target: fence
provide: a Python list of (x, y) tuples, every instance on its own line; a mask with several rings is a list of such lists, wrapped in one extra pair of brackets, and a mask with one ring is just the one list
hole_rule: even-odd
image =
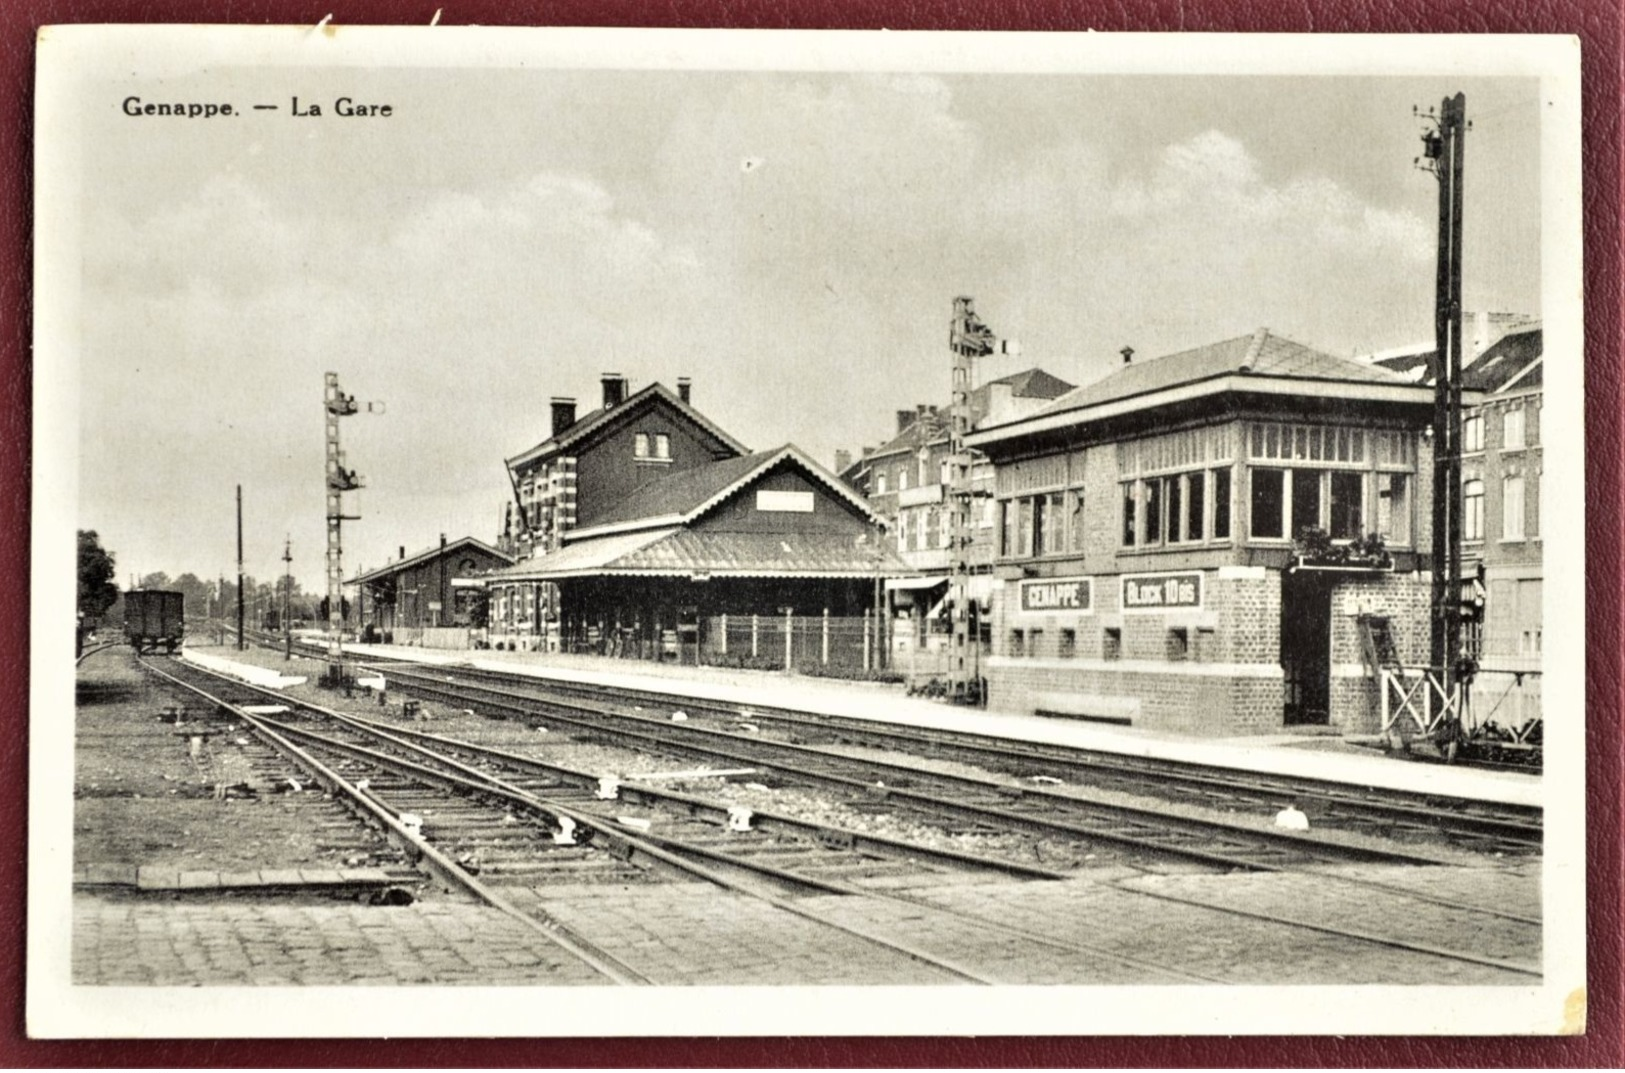
[[(877, 663), (877, 651), (883, 651), (876, 638), (876, 620), (871, 616), (835, 616), (825, 614), (813, 616), (775, 615), (723, 615), (706, 618), (701, 624), (698, 646), (699, 661), (706, 665), (788, 670), (805, 674), (841, 677), (892, 677), (891, 673)], [(690, 659), (689, 650), (682, 651), (683, 658)]]
[(466, 627), (400, 627), (388, 632), (392, 644), (414, 646), (433, 649), (461, 650), (470, 648), (470, 630)]

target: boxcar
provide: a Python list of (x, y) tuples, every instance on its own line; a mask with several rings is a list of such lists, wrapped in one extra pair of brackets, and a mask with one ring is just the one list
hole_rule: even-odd
[(181, 644), (184, 632), (184, 598), (181, 592), (153, 590), (132, 590), (124, 593), (125, 607), (125, 633), (127, 641), (139, 652), (151, 652), (161, 648), (171, 653)]

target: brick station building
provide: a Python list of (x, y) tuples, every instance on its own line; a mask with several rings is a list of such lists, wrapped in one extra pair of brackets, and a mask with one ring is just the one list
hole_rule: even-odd
[(993, 653), (986, 665), (990, 706), (1189, 732), (1221, 734), (1264, 733), (1289, 725), (1326, 725), (1351, 733), (1374, 731), (1380, 722), (1377, 686), (1362, 660), (1360, 615), (1386, 615), (1402, 663), (1425, 665), (1429, 650), (1431, 453), (1424, 433), (1431, 421), (1432, 390), (1381, 367), (1334, 357), (1264, 331), (1125, 367), (1029, 416), (975, 432), (968, 441), (993, 460), (1000, 524), (993, 611)]

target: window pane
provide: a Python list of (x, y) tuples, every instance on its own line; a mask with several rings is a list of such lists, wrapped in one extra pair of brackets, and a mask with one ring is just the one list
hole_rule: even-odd
[[(1302, 469), (1292, 471), (1292, 524), (1289, 536), (1295, 539), (1300, 537), (1304, 528), (1321, 528), (1322, 471)], [(1339, 435), (1340, 449), (1346, 449), (1347, 441), (1345, 432)]]
[(1001, 549), (1003, 556), (1012, 557), (1016, 555), (1016, 527), (1017, 509), (1015, 501), (1006, 501), (1002, 504), (1003, 518)]
[(1338, 471), (1331, 474), (1331, 502), (1330, 535), (1333, 539), (1354, 539), (1364, 535), (1364, 513), (1363, 496), (1365, 476), (1359, 472)]
[(1137, 507), (1136, 486), (1132, 481), (1122, 486), (1123, 493), (1122, 502), (1122, 546), (1132, 546), (1136, 544), (1137, 521)]
[(641, 458), (648, 457), (649, 453), (649, 438), (647, 434), (641, 433), (635, 434), (634, 452), (635, 457)]
[(1144, 517), (1145, 543), (1152, 544), (1160, 542), (1162, 538), (1162, 479), (1153, 479), (1145, 482), (1144, 488), (1145, 496)]
[(1025, 498), (1018, 501), (1017, 542), (1017, 556), (1028, 557), (1033, 554), (1033, 510), (1034, 504), (1032, 498)]
[(1483, 513), (1484, 485), (1482, 480), (1475, 479), (1465, 482), (1463, 489), (1463, 503), (1462, 538), (1466, 540), (1483, 540)]
[(1226, 540), (1230, 538), (1231, 493), (1232, 471), (1226, 468), (1213, 471), (1214, 485), (1214, 520), (1212, 537), (1217, 540)]
[(1066, 527), (1068, 519), (1066, 508), (1066, 495), (1058, 492), (1049, 494), (1046, 509), (1046, 518), (1048, 531), (1045, 542), (1045, 546), (1047, 554), (1057, 554), (1066, 551)]
[(1168, 541), (1179, 542), (1186, 539), (1182, 509), (1184, 505), (1180, 477), (1172, 476), (1167, 479), (1167, 501)]
[(1032, 555), (1039, 556), (1048, 553), (1051, 549), (1047, 542), (1049, 513), (1045, 496), (1039, 496), (1023, 502), (1031, 503), (1033, 512), (1032, 533), (1033, 538)]
[(1201, 540), (1204, 535), (1205, 513), (1205, 472), (1196, 472), (1187, 476), (1187, 490), (1186, 524), (1183, 536), (1184, 540)]
[(1513, 449), (1525, 447), (1524, 424), (1524, 412), (1522, 407), (1507, 410), (1504, 420), (1504, 436), (1503, 443), (1506, 448)]
[(1524, 515), (1525, 511), (1524, 492), (1524, 482), (1522, 476), (1508, 476), (1503, 483), (1503, 539), (1519, 540), (1524, 538)]
[(1279, 538), (1284, 536), (1284, 490), (1285, 470), (1256, 468), (1251, 468), (1251, 536), (1258, 538)]
[(1401, 545), (1409, 544), (1411, 539), (1410, 526), (1410, 503), (1408, 497), (1408, 477), (1403, 474), (1380, 474), (1378, 478), (1377, 531), (1390, 543)]
[(1071, 494), (1071, 516), (1069, 524), (1069, 547), (1072, 552), (1082, 552), (1084, 548), (1085, 527), (1084, 522), (1084, 496), (1082, 490), (1074, 490)]
[(1469, 453), (1483, 451), (1483, 439), (1484, 421), (1480, 414), (1466, 419), (1463, 423), (1462, 438), (1462, 452)]
[(1273, 458), (1280, 457), (1279, 436), (1280, 431), (1276, 425), (1266, 425), (1264, 432), (1264, 456)]
[(668, 434), (657, 434), (655, 438), (656, 457), (664, 459), (670, 457), (670, 442)]

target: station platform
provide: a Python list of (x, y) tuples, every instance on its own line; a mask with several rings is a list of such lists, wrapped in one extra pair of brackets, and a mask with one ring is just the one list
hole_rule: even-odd
[(737, 705), (782, 708), (1078, 748), (1364, 786), (1531, 807), (1543, 807), (1543, 784), (1540, 775), (1452, 766), (1387, 756), (1377, 750), (1345, 744), (1334, 733), (1293, 733), (1227, 738), (1196, 737), (1046, 716), (959, 707), (905, 694), (901, 686), (789, 675), (783, 673), (686, 666), (570, 655), (492, 651), (446, 651), (404, 646), (346, 644), (346, 656), (365, 661), (369, 656), (438, 665), (463, 665), (563, 681), (675, 694)]

